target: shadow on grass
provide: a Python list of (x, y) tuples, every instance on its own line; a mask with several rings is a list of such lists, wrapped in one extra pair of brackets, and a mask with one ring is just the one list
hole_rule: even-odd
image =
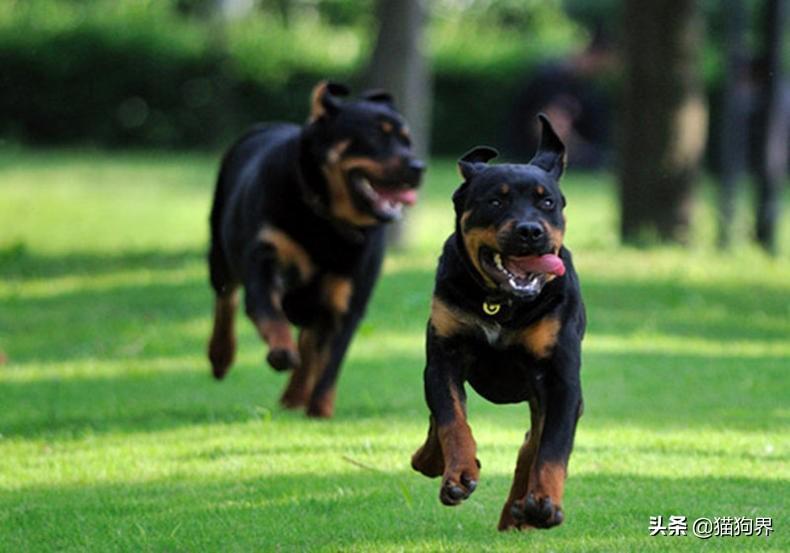
[[(207, 330), (210, 324), (211, 292), (204, 278), (187, 278), (183, 281), (135, 284), (66, 291), (41, 297), (19, 298), (11, 297), (0, 301), (0, 324), (10, 357), (16, 361), (98, 358), (113, 359), (128, 357), (130, 350), (140, 359), (164, 355), (181, 355), (203, 350), (203, 337), (186, 336), (172, 325), (202, 321)], [(649, 281), (639, 284), (588, 278), (584, 282), (591, 332), (627, 336), (636, 333), (726, 341), (755, 339), (778, 340), (786, 338), (786, 306), (790, 301), (786, 290), (779, 287), (766, 287), (757, 292), (724, 287), (712, 288), (700, 285), (683, 285), (660, 281)], [(398, 271), (381, 279), (365, 325), (377, 332), (390, 330), (423, 333), (433, 276), (428, 270)], [(72, 267), (65, 272), (109, 271), (143, 267), (175, 269), (194, 263), (201, 255), (197, 252), (186, 251), (177, 253), (148, 253), (120, 256), (106, 260), (101, 256), (67, 256), (46, 262), (38, 259), (27, 265), (31, 273), (38, 273), (37, 264), (43, 264), (42, 274), (54, 275), (64, 267)], [(84, 261), (87, 266), (78, 269), (74, 266)]]
[[(273, 410), (284, 381), (283, 375), (274, 375), (263, 365), (263, 348), (247, 327), (240, 345), (240, 355), (262, 359), (252, 371), (239, 366), (221, 386), (211, 381), (203, 354), (210, 323), (211, 291), (202, 276), (180, 280), (75, 290), (38, 297), (0, 300), (0, 328), (11, 363), (3, 371), (38, 362), (48, 372), (47, 363), (82, 363), (84, 375), (0, 381), (4, 407), (0, 415), (0, 430), (7, 435), (34, 436), (46, 433), (64, 434), (113, 429), (140, 431), (218, 420), (240, 421), (254, 416), (258, 407)], [(785, 358), (757, 351), (746, 359), (724, 354), (668, 351), (662, 352), (630, 350), (625, 352), (588, 351), (583, 358), (587, 415), (601, 421), (665, 426), (728, 425), (743, 429), (776, 425), (784, 387), (776, 386)], [(583, 281), (591, 326), (590, 341), (599, 333), (627, 336), (636, 332), (720, 341), (785, 339), (787, 291), (777, 286), (750, 292), (733, 287), (685, 286), (665, 281), (621, 282), (590, 277)], [(399, 350), (361, 360), (352, 354), (341, 379), (338, 417), (350, 418), (399, 417), (403, 412), (424, 414), (421, 374), (424, 354), (421, 347), (407, 353)], [(396, 270), (381, 280), (359, 341), (393, 332), (412, 334), (421, 340), (433, 276), (431, 270)], [(194, 250), (173, 253), (153, 252), (112, 257), (84, 255), (23, 259), (21, 273), (64, 274), (144, 268), (181, 269), (203, 256)], [(20, 273), (4, 267), (1, 274), (18, 278)], [(102, 362), (120, 363), (108, 372)], [(743, 325), (756, 316), (762, 323)]]
[(205, 260), (206, 252), (201, 250), (186, 250), (174, 251), (148, 250), (107, 254), (100, 254), (84, 252), (71, 253), (64, 255), (43, 255), (31, 253), (23, 242), (0, 248), (0, 277), (7, 281), (22, 280), (29, 278), (51, 278), (74, 275), (99, 275), (123, 271), (146, 269), (171, 269), (180, 268), (185, 264)]
[[(427, 550), (478, 551), (505, 548), (572, 551), (607, 550), (666, 550), (700, 543), (694, 536), (649, 538), (647, 530), (650, 515), (684, 514), (691, 520), (701, 516), (775, 516), (780, 516), (782, 495), (774, 480), (759, 478), (669, 478), (615, 474), (586, 474), (569, 477), (565, 503), (566, 524), (550, 531), (498, 534), (494, 527), (511, 479), (504, 475), (485, 475), (475, 495), (463, 506), (451, 509), (438, 505), (437, 482), (408, 471), (383, 472), (353, 469), (340, 474), (322, 474), (318, 467), (310, 474), (283, 474), (236, 480), (231, 474), (198, 480), (175, 478), (136, 483), (27, 487), (17, 491), (0, 493), (0, 527), (9, 550), (28, 550), (45, 542), (50, 549), (91, 548), (174, 550), (216, 549), (220, 545), (223, 550), (366, 549), (422, 547)], [(777, 533), (767, 542), (765, 538), (719, 539), (717, 550), (730, 547), (741, 549), (776, 547), (788, 540)]]
[[(166, 370), (140, 371), (140, 362), (128, 361), (107, 376), (42, 377), (29, 380), (11, 380), (0, 383), (0, 392), (4, 407), (0, 415), (0, 431), (4, 436), (76, 438), (86, 434), (109, 432), (144, 432), (216, 422), (245, 422), (265, 416), (302, 418), (303, 414), (281, 412), (277, 402), (287, 376), (273, 373), (267, 366), (240, 363), (222, 383), (211, 380), (207, 364), (201, 357), (193, 360), (175, 359)], [(751, 358), (764, 369), (755, 375), (750, 367), (723, 356), (709, 356), (702, 365), (697, 357), (598, 353), (590, 355), (583, 375), (586, 410), (582, 425), (621, 425), (660, 429), (728, 428), (734, 430), (758, 430), (776, 428), (784, 420), (781, 412), (786, 391), (775, 383), (784, 371), (781, 358)], [(341, 380), (336, 417), (342, 421), (386, 420), (395, 425), (400, 421), (420, 420), (428, 415), (423, 401), (421, 355), (417, 352), (413, 355), (360, 360), (352, 354)], [(473, 420), (491, 416), (501, 424), (518, 429), (527, 424), (525, 407), (501, 407), (488, 403), (470, 390), (470, 413)], [(518, 410), (523, 410), (524, 416), (513, 417)]]

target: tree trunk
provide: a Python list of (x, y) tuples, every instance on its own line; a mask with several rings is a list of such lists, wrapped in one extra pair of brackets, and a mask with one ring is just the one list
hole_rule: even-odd
[[(381, 88), (393, 94), (399, 109), (409, 123), (415, 151), (422, 159), (426, 159), (429, 151), (430, 118), (431, 106), (431, 80), (423, 46), (425, 26), (428, 14), (427, 0), (377, 0), (376, 13), (379, 29), (375, 47), (364, 78), (364, 85), (369, 88)], [(390, 227), (390, 243), (396, 245), (402, 243), (402, 225), (399, 223)]]
[(657, 0), (648, 2), (626, 0), (624, 13), (625, 73), (620, 171), (621, 229), (623, 240), (631, 243), (657, 239), (665, 241), (687, 242), (690, 224), (693, 189), (697, 178), (707, 133), (707, 111), (701, 88), (698, 58), (701, 40), (701, 23), (698, 2), (694, 0)]
[(252, 11), (254, 7), (254, 0), (215, 0), (213, 8), (214, 8), (214, 15), (226, 20), (236, 20), (241, 19), (249, 15)]
[(717, 153), (719, 169), (718, 238), (717, 243), (720, 248), (728, 248), (732, 242), (732, 232), (736, 210), (737, 182), (747, 164), (748, 134), (744, 130), (748, 128), (748, 119), (750, 89), (745, 36), (748, 15), (744, 5), (744, 0), (724, 0), (721, 6), (725, 22), (726, 62), (722, 101), (719, 148)]
[(775, 254), (777, 250), (776, 232), (781, 206), (781, 188), (786, 175), (788, 155), (788, 119), (786, 102), (783, 97), (783, 69), (781, 56), (784, 28), (787, 16), (787, 0), (767, 0), (765, 8), (763, 24), (764, 41), (763, 50), (765, 65), (761, 81), (760, 114), (758, 118), (759, 130), (759, 141), (757, 175), (757, 196), (756, 233), (758, 242), (768, 251)]

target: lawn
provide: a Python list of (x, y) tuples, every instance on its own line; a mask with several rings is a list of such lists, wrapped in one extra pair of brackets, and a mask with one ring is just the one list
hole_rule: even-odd
[[(610, 175), (568, 175), (565, 187), (569, 225), (566, 242), (574, 252), (589, 312), (589, 330), (584, 347), (583, 380), (586, 409), (580, 424), (565, 499), (566, 524), (550, 531), (499, 534), (495, 526), (528, 420), (527, 406), (495, 407), (472, 395), (469, 410), (483, 468), (480, 487), (465, 505), (450, 510), (438, 502), (438, 483), (410, 471), (408, 458), (424, 437), (428, 418), (422, 395), (423, 335), (438, 248), (453, 225), (449, 196), (458, 179), (450, 162), (434, 162), (421, 204), (410, 216), (408, 247), (388, 256), (383, 277), (341, 376), (336, 415), (332, 421), (315, 421), (278, 408), (277, 399), (286, 378), (263, 365), (264, 351), (248, 323), (242, 323), (238, 363), (223, 383), (212, 381), (203, 351), (210, 326), (211, 301), (204, 260), (207, 214), (216, 156), (160, 153), (32, 152), (7, 147), (0, 151), (0, 348), (8, 359), (0, 365), (0, 550), (290, 551), (295, 549), (374, 551), (658, 551), (698, 549), (780, 551), (790, 550), (790, 378), (790, 227), (783, 226), (781, 257), (774, 260), (743, 244), (731, 254), (713, 252), (710, 203), (700, 205), (694, 248), (629, 249), (617, 245), (613, 183)], [(774, 517), (771, 537), (648, 537), (650, 515)]]

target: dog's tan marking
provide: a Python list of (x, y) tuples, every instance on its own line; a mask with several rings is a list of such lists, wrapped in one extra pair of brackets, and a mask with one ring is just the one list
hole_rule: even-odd
[(393, 124), (391, 122), (387, 121), (382, 121), (380, 124), (381, 129), (385, 134), (389, 134), (393, 132), (394, 128)]
[(353, 289), (353, 284), (351, 278), (328, 274), (324, 277), (322, 284), (324, 297), (322, 301), (336, 313), (345, 313), (348, 311)]
[(556, 507), (560, 507), (562, 502), (564, 491), (564, 485), (566, 478), (566, 468), (563, 464), (556, 462), (548, 462), (543, 464), (538, 468), (534, 466), (530, 479), (530, 490), (537, 498), (550, 497), (553, 503)]
[(544, 318), (529, 326), (521, 332), (518, 341), (538, 359), (544, 359), (549, 357), (556, 343), (561, 324), (558, 318), (554, 317), (544, 317)]
[(356, 156), (354, 157), (346, 157), (340, 162), (340, 166), (343, 172), (347, 174), (350, 170), (361, 170), (366, 176), (381, 180), (386, 180), (387, 173), (397, 171), (400, 161), (398, 157), (392, 157), (381, 160), (374, 160), (370, 158)]
[[(307, 405), (315, 385), (323, 372), (329, 360), (329, 349), (328, 345), (332, 341), (327, 339), (322, 340), (319, 334), (321, 330), (314, 328), (303, 328), (299, 335), (299, 351), (301, 362), (292, 372), (289, 381), (280, 401), (285, 408), (292, 409), (299, 408)], [(318, 345), (323, 342), (323, 346)]]
[(539, 185), (538, 187), (537, 185), (536, 191), (539, 196), (544, 196), (546, 192), (545, 188), (541, 185)]
[(311, 93), (310, 112), (308, 120), (309, 123), (313, 122), (326, 115), (326, 111), (322, 100), (324, 95), (327, 94), (328, 82), (326, 81), (321, 81), (315, 85)]
[(286, 349), (290, 350), (295, 349), (295, 345), (291, 333), (290, 325), (284, 320), (273, 320), (269, 319), (257, 322), (256, 325), (260, 335), (267, 344), (273, 350)]
[(272, 245), (275, 249), (278, 261), (285, 266), (292, 266), (296, 267), (303, 282), (309, 280), (315, 270), (314, 265), (309, 255), (301, 245), (284, 232), (274, 227), (269, 226), (265, 226), (259, 234), (259, 239), (264, 242)]
[(497, 233), (495, 228), (491, 226), (487, 227), (475, 227), (466, 229), (468, 220), (471, 215), (471, 210), (463, 213), (460, 221), (460, 225), (464, 244), (470, 259), (474, 267), (483, 278), (485, 284), (496, 289), (496, 285), (489, 275), (485, 272), (480, 263), (479, 254), (480, 247), (486, 246), (498, 251), (497, 244)]
[(238, 295), (235, 291), (227, 296), (218, 296), (215, 301), (213, 332), (209, 342), (208, 353), (215, 378), (221, 379), (226, 374), (232, 363), (235, 356), (236, 346), (235, 329), (235, 315), (238, 304)]
[(374, 216), (359, 212), (353, 204), (349, 188), (348, 175), (349, 166), (348, 159), (343, 159), (343, 155), (350, 144), (350, 140), (345, 140), (338, 143), (327, 152), (326, 163), (321, 167), (327, 181), (329, 190), (329, 211), (334, 216), (349, 223), (360, 226), (368, 226), (378, 224)]
[(500, 193), (504, 195), (506, 195), (508, 194), (510, 189), (508, 184), (502, 184), (500, 187)]
[(403, 125), (400, 130), (400, 134), (402, 138), (408, 142), (411, 142), (412, 137), (411, 136), (410, 129), (405, 125)]
[(448, 305), (438, 297), (434, 296), (432, 300), (431, 308), (430, 323), (437, 335), (441, 337), (447, 337), (455, 335), (463, 329), (474, 326), (478, 321), (471, 315), (462, 311), (454, 309)]
[(413, 455), (411, 461), (412, 467), (417, 471), (431, 478), (442, 475), (444, 468), (444, 459), (438, 435), (437, 426), (434, 417), (431, 415), (427, 437), (424, 443)]
[(546, 227), (546, 231), (549, 237), (550, 246), (555, 254), (558, 254), (563, 244), (564, 238), (564, 231), (561, 229), (547, 223), (545, 226)]
[(445, 463), (444, 472), (445, 479), (453, 479), (457, 485), (464, 474), (471, 479), (477, 481), (479, 477), (479, 470), (476, 458), (476, 444), (466, 418), (466, 413), (455, 388), (451, 384), (450, 393), (452, 399), (454, 415), (453, 419), (450, 423), (438, 426), (437, 435)]

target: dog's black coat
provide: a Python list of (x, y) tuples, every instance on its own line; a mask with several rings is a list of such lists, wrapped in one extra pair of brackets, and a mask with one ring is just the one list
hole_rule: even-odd
[[(456, 232), (445, 242), (436, 277), (432, 310), (427, 332), (427, 363), (424, 376), (426, 399), (432, 416), (427, 441), (413, 456), (412, 467), (430, 477), (444, 475), (439, 497), (444, 504), (456, 505), (474, 491), (479, 475), (476, 447), (466, 420), (464, 382), (468, 382), (479, 394), (495, 404), (530, 402), (532, 426), (520, 454), (512, 490), (500, 517), (499, 529), (555, 526), (563, 521), (561, 502), (565, 473), (582, 404), (580, 378), (581, 344), (586, 322), (579, 284), (569, 251), (562, 244), (565, 223), (562, 211), (565, 201), (558, 184), (564, 165), (564, 148), (545, 117), (540, 117), (544, 127), (541, 147), (529, 165), (486, 165), (495, 152), (483, 147), (473, 150), (458, 162), (465, 181), (455, 194)], [(501, 257), (556, 254), (564, 264), (565, 274), (551, 278), (536, 290), (521, 291), (504, 282), (495, 281), (479, 260), (488, 249), (501, 253)]]
[[(384, 224), (393, 217), (360, 192), (362, 179), (380, 190), (406, 189), (418, 186), (423, 166), (412, 153), (405, 124), (388, 95), (374, 92), (356, 101), (341, 102), (338, 97), (346, 92), (342, 86), (322, 83), (314, 90), (311, 120), (304, 126), (283, 123), (257, 126), (236, 142), (223, 159), (211, 213), (210, 281), (217, 296), (214, 331), (208, 348), (215, 376), (222, 378), (232, 362), (235, 345), (232, 325), (235, 291), (240, 284), (245, 288), (245, 310), (270, 348), (268, 360), (278, 370), (295, 369), (283, 401), (289, 408), (307, 405), (309, 415), (331, 416), (334, 386), (342, 359), (363, 313), (380, 270), (384, 251)], [(290, 338), (289, 322), (302, 328), (298, 353)]]

